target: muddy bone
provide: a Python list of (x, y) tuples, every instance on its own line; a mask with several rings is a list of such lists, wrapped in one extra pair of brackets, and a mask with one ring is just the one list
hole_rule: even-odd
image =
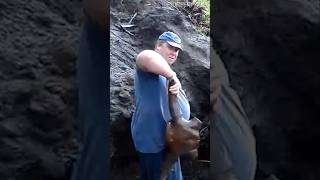
[[(200, 139), (199, 130), (202, 124), (200, 120), (196, 118), (192, 118), (191, 120), (186, 120), (181, 117), (179, 106), (177, 100), (177, 96), (170, 93), (168, 93), (169, 99), (169, 108), (171, 115), (172, 119), (167, 123), (166, 134), (165, 133), (166, 139), (166, 146), (167, 150), (165, 159), (162, 165), (161, 172), (161, 180), (165, 180), (167, 177), (173, 164), (178, 158), (180, 156), (184, 154), (188, 154), (193, 160), (197, 159), (198, 155), (198, 150)], [(169, 82), (168, 88), (175, 83), (172, 79)]]

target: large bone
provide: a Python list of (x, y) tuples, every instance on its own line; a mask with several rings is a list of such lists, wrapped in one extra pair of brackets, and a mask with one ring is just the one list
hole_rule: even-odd
[[(184, 154), (188, 154), (193, 160), (197, 159), (198, 155), (198, 150), (200, 139), (199, 130), (202, 124), (202, 123), (199, 119), (195, 118), (188, 120), (183, 119), (181, 116), (177, 100), (177, 96), (172, 94), (168, 91), (169, 101), (169, 109), (172, 117), (171, 122), (167, 123), (166, 134), (166, 145), (167, 150), (165, 158), (161, 168), (161, 180), (166, 180), (167, 177), (174, 162), (178, 160), (179, 156)], [(169, 83), (168, 88), (175, 82), (172, 79)]]

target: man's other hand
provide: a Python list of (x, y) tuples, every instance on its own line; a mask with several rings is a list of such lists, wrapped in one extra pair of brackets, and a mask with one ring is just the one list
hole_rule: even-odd
[(173, 85), (169, 87), (169, 91), (170, 93), (175, 95), (178, 94), (179, 91), (181, 87), (181, 84), (179, 80), (175, 74), (172, 78), (173, 81), (174, 79), (174, 83)]

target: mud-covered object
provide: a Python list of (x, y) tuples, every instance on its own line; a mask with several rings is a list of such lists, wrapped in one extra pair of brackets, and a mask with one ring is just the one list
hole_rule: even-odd
[(213, 75), (212, 83), (216, 83), (220, 86), (217, 109), (210, 119), (211, 126), (210, 131), (210, 142), (211, 162), (210, 173), (213, 178), (220, 180), (254, 180), (257, 160), (256, 154), (255, 141), (246, 113), (243, 108), (239, 98), (235, 90), (230, 87), (228, 78), (224, 67), (221, 60), (215, 52), (213, 52), (213, 67), (212, 71)]
[[(179, 159), (179, 156), (187, 153), (192, 157), (197, 159), (198, 153), (197, 149), (199, 146), (200, 139), (199, 130), (202, 123), (199, 119), (195, 118), (189, 120), (189, 116), (186, 120), (181, 111), (183, 108), (179, 102), (179, 97), (181, 98), (186, 97), (183, 95), (183, 91), (180, 91), (181, 95), (175, 95), (168, 92), (168, 104), (170, 113), (172, 118), (167, 124), (165, 135), (166, 139), (166, 145), (167, 151), (161, 170), (161, 180), (165, 180), (170, 171), (171, 166), (173, 165), (175, 161)], [(174, 84), (174, 80), (169, 80), (168, 88)], [(184, 98), (187, 105), (188, 103), (185, 98)]]

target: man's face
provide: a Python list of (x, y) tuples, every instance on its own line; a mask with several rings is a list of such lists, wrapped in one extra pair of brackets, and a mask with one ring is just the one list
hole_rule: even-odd
[(162, 43), (157, 45), (157, 50), (164, 58), (170, 65), (174, 63), (176, 60), (178, 56), (179, 51), (180, 49), (176, 47), (172, 46), (167, 43)]

